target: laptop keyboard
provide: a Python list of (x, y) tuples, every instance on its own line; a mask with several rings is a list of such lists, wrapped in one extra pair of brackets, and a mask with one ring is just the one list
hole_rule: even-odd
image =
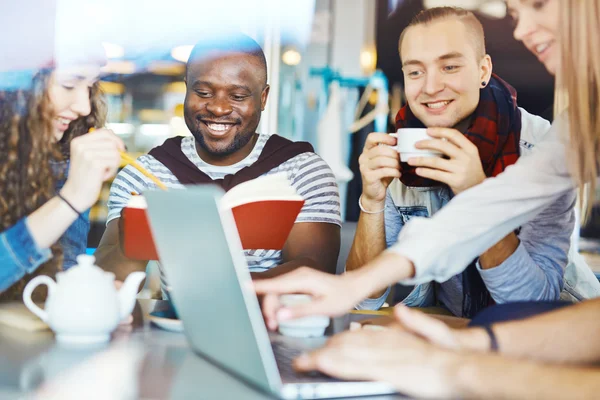
[(272, 346), (278, 368), (282, 377), (292, 379), (298, 383), (307, 382), (312, 382), (316, 383), (321, 381), (325, 382), (338, 381), (335, 379), (319, 372), (315, 371), (304, 373), (298, 372), (293, 368), (292, 363), (294, 359), (308, 349), (292, 346), (289, 342), (285, 344), (277, 341), (273, 341)]

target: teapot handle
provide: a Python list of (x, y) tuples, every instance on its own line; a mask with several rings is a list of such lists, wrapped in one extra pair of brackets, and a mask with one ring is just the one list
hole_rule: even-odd
[(39, 307), (31, 300), (31, 296), (36, 287), (42, 284), (47, 285), (48, 289), (48, 299), (52, 294), (56, 285), (56, 284), (52, 279), (47, 276), (38, 276), (31, 280), (25, 287), (23, 294), (23, 299), (24, 303), (28, 309), (39, 317), (42, 321), (47, 322), (48, 317), (47, 312), (43, 310)]

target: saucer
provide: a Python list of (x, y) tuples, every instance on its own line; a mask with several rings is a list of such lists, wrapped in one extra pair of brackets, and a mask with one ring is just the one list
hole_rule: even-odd
[(163, 311), (156, 311), (149, 314), (149, 318), (151, 322), (160, 328), (172, 332), (182, 333), (184, 329), (182, 321), (176, 317), (175, 313), (171, 310), (165, 310)]

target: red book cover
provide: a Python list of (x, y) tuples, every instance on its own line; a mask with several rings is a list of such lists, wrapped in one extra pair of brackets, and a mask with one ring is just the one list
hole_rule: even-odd
[[(221, 206), (231, 208), (243, 248), (252, 249), (282, 250), (285, 243), (304, 204), (302, 197), (289, 191), (290, 187), (286, 177), (286, 184), (289, 189), (283, 190), (277, 187), (282, 185), (280, 176), (275, 175), (271, 177), (257, 178), (258, 184), (248, 185), (251, 181), (240, 185), (224, 195), (221, 201)], [(138, 205), (125, 207), (122, 214), (123, 221), (123, 247), (125, 255), (130, 258), (140, 260), (159, 260), (158, 254), (152, 236), (147, 217), (143, 199), (135, 199)], [(260, 186), (269, 188), (264, 193), (260, 193)]]
[(142, 260), (158, 260), (158, 254), (152, 236), (147, 217), (146, 210), (143, 208), (125, 207), (122, 213), (123, 223), (123, 231), (124, 237), (122, 242), (124, 254), (131, 259)]

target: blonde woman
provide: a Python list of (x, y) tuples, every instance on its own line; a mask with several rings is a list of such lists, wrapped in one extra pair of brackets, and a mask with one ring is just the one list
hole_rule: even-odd
[[(587, 210), (591, 207), (600, 158), (600, 3), (596, 0), (508, 0), (509, 11), (516, 23), (515, 38), (523, 42), (557, 78), (557, 85), (568, 94), (569, 108), (555, 122), (549, 138), (528, 158), (523, 158), (503, 174), (457, 196), (454, 201), (431, 219), (416, 219), (407, 224), (396, 246), (360, 270), (340, 277), (326, 276), (313, 271), (301, 270), (279, 278), (255, 283), (256, 291), (271, 295), (265, 300), (264, 311), (269, 327), (274, 328), (279, 320), (313, 314), (340, 315), (370, 293), (396, 281), (417, 283), (433, 279), (440, 281), (455, 273), (441, 268), (451, 258), (454, 264), (464, 264), (516, 227), (543, 211), (545, 206), (566, 190), (589, 183)], [(600, 390), (600, 370), (586, 366), (600, 361), (600, 319), (600, 300), (593, 300), (523, 321), (501, 323), (490, 327), (455, 331), (436, 321), (406, 308), (397, 308), (395, 314), (400, 323), (393, 329), (375, 332), (365, 330), (345, 333), (332, 339), (325, 348), (297, 360), (296, 367), (301, 370), (318, 370), (340, 378), (384, 380), (393, 384), (399, 391), (421, 397), (544, 398), (595, 398)], [(303, 307), (277, 309), (276, 294), (302, 292), (313, 294), (315, 301)], [(445, 129), (431, 129), (431, 136), (444, 137)], [(416, 166), (424, 165), (423, 160), (415, 159), (412, 163)], [(484, 353), (497, 351), (503, 355)]]

